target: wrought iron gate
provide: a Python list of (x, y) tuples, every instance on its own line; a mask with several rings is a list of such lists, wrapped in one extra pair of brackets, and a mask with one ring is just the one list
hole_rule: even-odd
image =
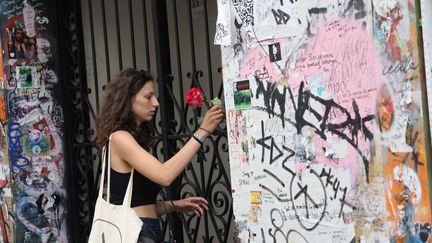
[[(71, 242), (85, 242), (90, 229), (97, 189), (100, 155), (96, 146), (95, 117), (99, 109), (99, 102), (103, 94), (103, 87), (116, 72), (127, 67), (133, 67), (150, 70), (157, 78), (160, 107), (154, 126), (158, 139), (152, 153), (162, 161), (167, 159), (177, 151), (197, 128), (197, 116), (201, 116), (202, 110), (193, 111), (184, 104), (184, 93), (191, 87), (201, 87), (208, 97), (223, 97), (222, 81), (219, 48), (211, 45), (216, 15), (216, 0), (130, 0), (126, 1), (112, 0), (75, 0), (59, 2), (59, 8), (63, 13), (59, 24), (63, 31), (63, 63), (68, 64), (62, 76), (66, 81), (65, 88), (71, 99), (65, 98), (66, 114), (66, 130), (71, 132), (66, 136), (67, 154), (71, 169), (68, 173), (70, 208), (69, 206)], [(228, 162), (226, 128), (222, 127), (220, 131), (213, 135), (185, 171), (160, 198), (167, 196), (169, 199), (182, 198), (192, 195), (203, 196), (209, 200), (209, 211), (201, 219), (189, 214), (169, 215), (171, 220), (163, 219), (163, 229), (167, 238), (169, 226), (173, 231), (177, 242), (233, 242), (233, 220), (230, 179)]]

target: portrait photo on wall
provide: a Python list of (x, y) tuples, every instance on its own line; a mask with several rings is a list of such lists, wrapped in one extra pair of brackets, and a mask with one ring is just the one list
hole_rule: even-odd
[(282, 60), (281, 59), (281, 50), (280, 43), (273, 43), (275, 44), (271, 44), (267, 47), (269, 47), (269, 50), (270, 62), (274, 62)]
[(33, 62), (37, 60), (37, 42), (36, 36), (31, 37), (27, 36), (25, 29), (18, 24), (14, 27), (6, 28), (7, 45), (8, 55), (9, 59), (19, 59), (24, 60), (27, 62)]

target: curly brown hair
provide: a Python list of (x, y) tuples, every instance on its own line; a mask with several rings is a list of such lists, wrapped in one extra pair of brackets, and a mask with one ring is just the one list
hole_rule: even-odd
[(148, 122), (144, 122), (138, 127), (131, 110), (132, 106), (132, 99), (147, 82), (153, 82), (153, 78), (149, 72), (130, 68), (118, 73), (105, 88), (105, 95), (102, 103), (102, 107), (99, 114), (97, 125), (97, 142), (98, 146), (103, 147), (106, 143), (110, 135), (116, 131), (121, 130), (128, 131), (136, 140), (140, 145), (146, 149), (150, 147), (155, 140), (151, 132), (150, 125)]

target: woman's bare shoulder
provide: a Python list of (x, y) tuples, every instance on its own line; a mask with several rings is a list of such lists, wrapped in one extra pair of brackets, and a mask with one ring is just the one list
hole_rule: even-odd
[(112, 141), (120, 139), (130, 139), (130, 138), (135, 140), (131, 134), (130, 133), (130, 132), (123, 130), (118, 130), (114, 132), (110, 135), (111, 141)]
[(113, 145), (116, 147), (127, 148), (136, 147), (134, 146), (139, 146), (137, 142), (133, 136), (127, 131), (122, 130), (118, 130), (118, 131), (113, 132), (110, 137), (111, 143)]
[(132, 134), (127, 131), (122, 130), (118, 130), (118, 131), (113, 132), (110, 137), (110, 141), (112, 152), (118, 156), (123, 160), (131, 154), (135, 154), (141, 148), (135, 139), (132, 135)]
[[(161, 163), (154, 158), (154, 157), (138, 144), (138, 143), (130, 133), (126, 131), (119, 130), (113, 133), (111, 137), (112, 153), (118, 161), (122, 161), (129, 164), (129, 165), (138, 170), (141, 174), (145, 175), (147, 173), (143, 172), (147, 170), (149, 171), (153, 171), (147, 167), (144, 166), (152, 161), (158, 162), (158, 166)], [(147, 163), (143, 163), (144, 160)], [(119, 170), (123, 170), (121, 167)]]

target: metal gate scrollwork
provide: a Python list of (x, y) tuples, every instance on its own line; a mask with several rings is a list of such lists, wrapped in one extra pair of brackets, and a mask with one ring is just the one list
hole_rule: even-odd
[[(230, 232), (230, 227), (233, 220), (231, 196), (231, 186), (226, 164), (224, 164), (222, 153), (228, 153), (226, 127), (220, 126), (206, 141), (196, 157), (182, 174), (177, 182), (173, 185), (175, 193), (174, 198), (184, 198), (190, 196), (201, 196), (208, 199), (209, 203), (209, 213), (205, 214), (203, 218), (198, 218), (193, 214), (184, 214), (180, 215), (180, 219), (186, 232), (187, 242), (230, 242), (228, 236)], [(173, 125), (169, 132), (169, 141), (175, 141), (172, 151), (175, 152), (187, 141), (195, 130), (199, 128), (198, 119), (204, 113), (203, 108), (192, 109), (184, 104), (183, 99), (176, 101), (173, 89), (167, 88), (170, 97), (173, 101), (175, 111), (180, 119), (174, 119), (169, 122)], [(189, 82), (180, 85), (188, 85), (188, 87), (199, 87), (206, 93), (204, 88), (200, 84), (202, 75), (202, 71), (197, 71), (194, 73), (188, 73)], [(204, 232), (200, 234), (195, 230), (199, 228), (200, 224), (204, 225)], [(221, 99), (222, 91), (222, 81), (217, 96)], [(168, 80), (173, 80), (173, 77), (169, 77)], [(179, 97), (185, 97), (182, 93)], [(210, 231), (216, 232), (210, 235)], [(179, 90), (183, 90), (182, 86)]]

